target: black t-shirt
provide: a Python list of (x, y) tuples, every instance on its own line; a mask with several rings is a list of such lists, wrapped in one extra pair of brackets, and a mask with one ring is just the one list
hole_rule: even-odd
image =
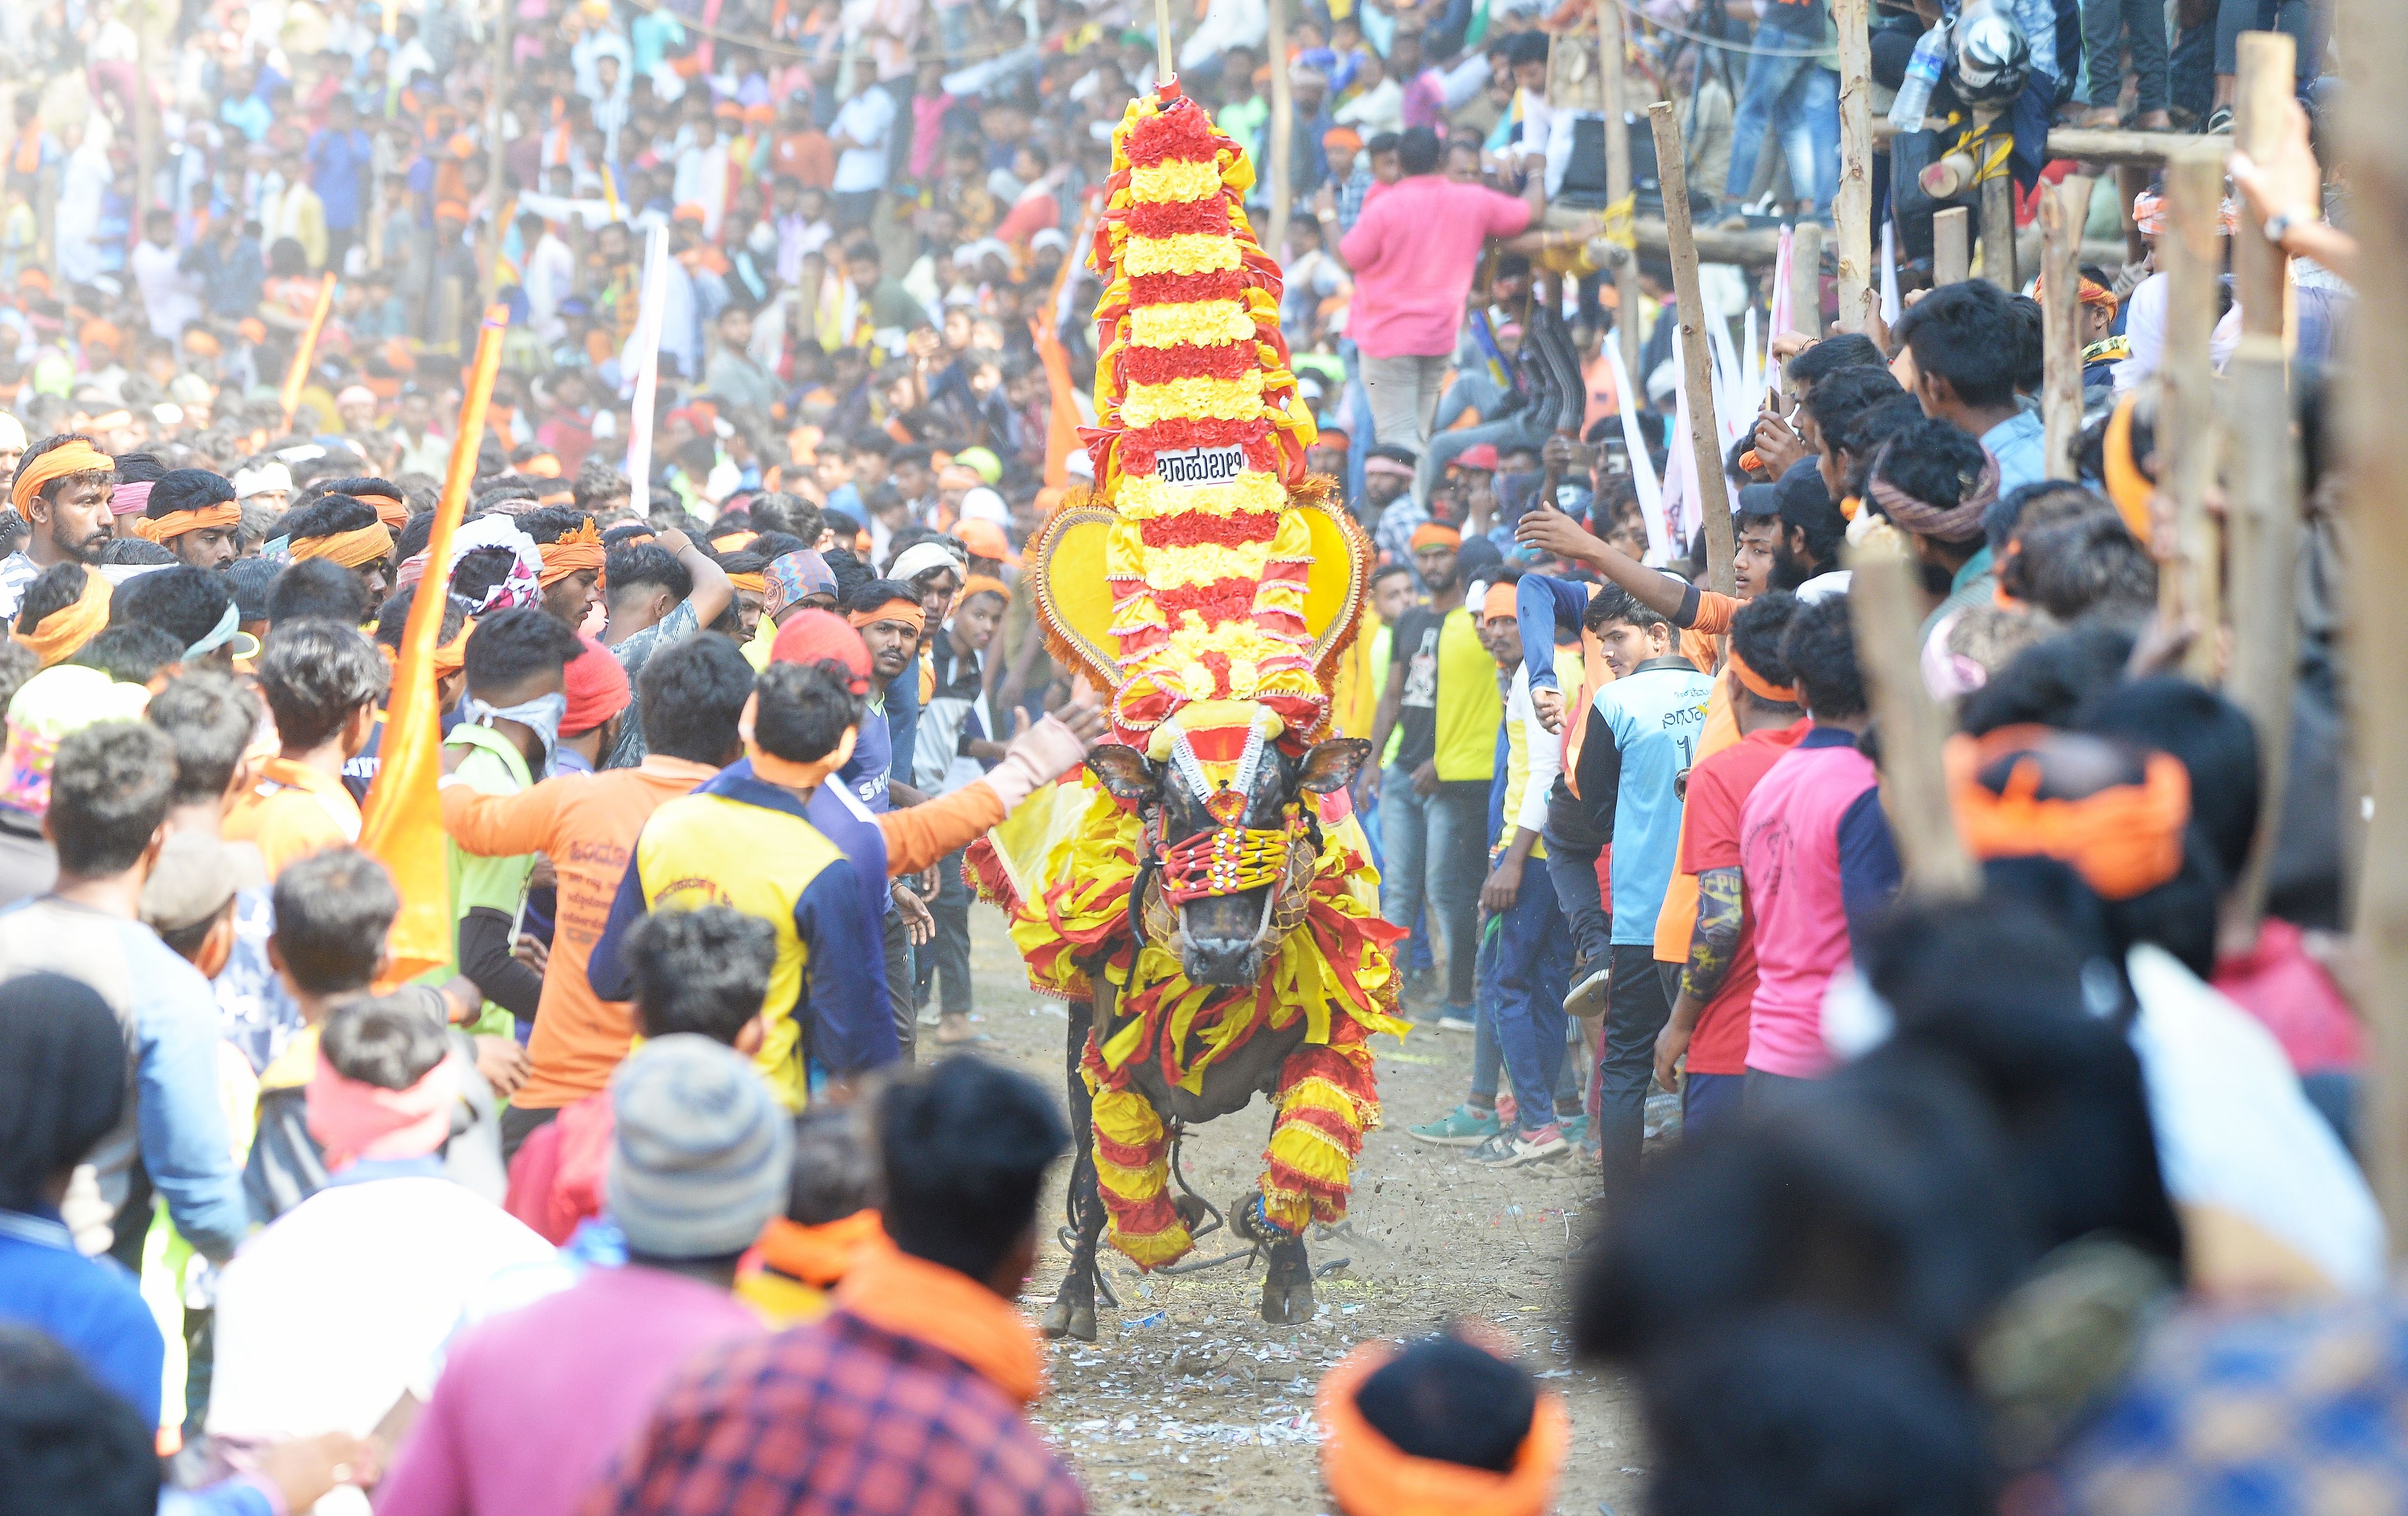
[(1400, 615), (1392, 631), (1392, 679), (1400, 681), (1396, 764), (1409, 775), (1435, 756), (1439, 646), (1445, 613), (1419, 605)]

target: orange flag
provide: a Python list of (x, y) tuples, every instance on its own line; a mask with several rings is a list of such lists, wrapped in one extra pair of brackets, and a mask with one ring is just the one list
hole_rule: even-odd
[(450, 543), (468, 501), (486, 407), (499, 366), (509, 308), (495, 304), (485, 312), (442, 493), (426, 549), (428, 568), (411, 606), (387, 709), (379, 772), (366, 801), (361, 846), (388, 868), (403, 904), (388, 940), (391, 980), (398, 983), (452, 962), (453, 927), (439, 799), (441, 726), (433, 661), (439, 638)]
[(312, 312), (298, 343), (280, 396), (284, 418), (289, 426), (295, 411), (314, 356), (314, 350), (329, 314), (337, 279), (336, 272), (329, 268), (323, 275)]
[[(1075, 404), (1068, 352), (1060, 341), (1054, 321), (1060, 309), (1063, 287), (1073, 275), (1078, 259), (1067, 256), (1057, 270), (1041, 314), (1029, 320), (1033, 340), (1048, 380), (1050, 400), (1043, 479), (1046, 485), (1058, 488), (1068, 483), (1068, 461), (1072, 452), (1083, 447), (1079, 437), (1080, 417)], [(1093, 221), (1092, 211), (1082, 212), (1079, 235), (1071, 239), (1074, 250), (1082, 241)]]

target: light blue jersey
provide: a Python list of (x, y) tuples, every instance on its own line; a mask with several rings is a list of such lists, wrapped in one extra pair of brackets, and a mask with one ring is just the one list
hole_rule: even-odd
[(1617, 777), (1612, 835), (1612, 942), (1618, 945), (1653, 945), (1658, 917), (1674, 866), (1683, 812), (1678, 779), (1695, 761), (1713, 680), (1684, 658), (1653, 659), (1605, 686), (1596, 696), (1596, 711), (1612, 738)]

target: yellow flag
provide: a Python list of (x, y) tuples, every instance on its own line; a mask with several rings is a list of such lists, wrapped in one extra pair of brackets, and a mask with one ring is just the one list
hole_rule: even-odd
[(509, 308), (495, 304), (485, 312), (442, 493), (427, 547), (427, 568), (409, 611), (388, 707), (379, 772), (366, 801), (361, 847), (386, 865), (402, 901), (388, 940), (391, 982), (401, 982), (451, 962), (453, 926), (438, 793), (441, 740), (434, 656), (439, 642), (451, 538), (465, 514), (490, 395), (499, 365)]

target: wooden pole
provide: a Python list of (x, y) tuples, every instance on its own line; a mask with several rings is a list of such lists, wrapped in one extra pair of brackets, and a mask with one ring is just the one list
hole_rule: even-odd
[(1852, 573), (1849, 595), (1856, 652), (1864, 674), (1870, 710), (1880, 732), (1884, 800), (1910, 892), (1924, 899), (1965, 898), (1980, 893), (1980, 875), (1956, 832), (1949, 802), (1942, 751), (1954, 721), (1930, 696), (1920, 668), (1922, 593), (1901, 547), (1881, 540), (1847, 550), (1845, 560)]
[[(2234, 239), (2234, 285), (2243, 336), (2228, 368), (2230, 451), (2227, 482), (2233, 636), (2229, 693), (2252, 718), (2258, 737), (2260, 769), (2259, 815), (2249, 858), (2228, 910), (2236, 939), (2252, 942), (2264, 908), (2272, 845), (2286, 785), (2292, 700), (2297, 676), (2296, 569), (2300, 529), (2300, 461), (2292, 432), (2286, 371), (2290, 295), (2286, 257), (2262, 236), (2262, 223), (2244, 207)], [(2288, 34), (2250, 32), (2240, 36), (2233, 145), (2262, 161), (2272, 154), (2282, 115), (2295, 86), (2296, 44)]]
[(504, 177), (506, 172), (503, 136), (511, 0), (495, 0), (490, 37), (488, 99), (488, 240), (482, 259), (479, 295), (480, 308), (493, 305), (499, 281), (502, 254), (506, 241)]
[(1794, 227), (1790, 271), (1791, 323), (1795, 331), (1818, 340), (1827, 333), (1823, 319), (1820, 274), (1823, 242), (1821, 226), (1813, 222), (1800, 222)]
[(1294, 188), (1290, 182), (1293, 122), (1292, 89), (1287, 64), (1285, 0), (1268, 0), (1267, 44), (1271, 72), (1271, 107), (1268, 138), (1270, 212), (1264, 247), (1275, 260), (1283, 258), (1284, 236), (1292, 206)]
[(1984, 279), (2012, 294), (2018, 289), (2015, 264), (2014, 209), (2014, 181), (2003, 168), (1999, 175), (1980, 183), (1980, 245)]
[[(1627, 93), (1627, 54), (1619, 0), (1597, 0), (1595, 13), (1598, 29), (1609, 203), (1617, 205), (1632, 193)], [(1616, 328), (1625, 369), (1643, 390), (1640, 396), (1617, 396), (1617, 405), (1644, 404), (1643, 378), (1639, 371), (1641, 341), (1639, 312), (1641, 298), (1635, 255), (1618, 262), (1613, 271), (1617, 300)]]
[[(2355, 350), (2340, 397), (2348, 430), (2349, 495), (2357, 536), (2349, 580), (2349, 644), (2361, 667), (2376, 668), (2408, 644), (2408, 596), (2397, 589), (2408, 568), (2408, 474), (2398, 468), (2397, 396), (2408, 393), (2408, 348), (2398, 336), (2408, 329), (2408, 138), (2398, 131), (2398, 104), (2408, 97), (2408, 35), (2389, 0), (2344, 0), (2337, 23), (2353, 41), (2344, 55), (2349, 86), (2340, 107), (2341, 175), (2352, 188), (2353, 218), (2363, 251), (2356, 278), (2358, 303), (2343, 338)], [(2361, 1146), (2387, 1221), (2394, 1258), (2408, 1255), (2408, 681), (2378, 676), (2354, 681), (2353, 747), (2371, 773), (2372, 816), (2357, 900), (2355, 929), (2364, 962), (2358, 1009), (2373, 1032), (2371, 1088)]]
[[(2292, 99), (2295, 83), (2296, 42), (2287, 33), (2250, 31), (2240, 36), (2232, 147), (2262, 163), (2275, 152), (2284, 111)], [(2242, 223), (2234, 239), (2234, 294), (2242, 311), (2243, 331), (2283, 336), (2286, 328), (2287, 258), (2262, 236), (2262, 222), (2243, 207)]]
[(2082, 207), (2071, 193), (2052, 189), (2042, 194), (2038, 208), (2043, 244), (2041, 287), (2044, 338), (2044, 381), (2042, 393), (2045, 478), (2071, 480), (2077, 478), (2073, 456), (2082, 423), (2082, 363), (2079, 326), (2079, 261)]
[(1707, 541), (1711, 587), (1723, 594), (1734, 594), (1734, 537), (1711, 378), (1712, 356), (1707, 336), (1685, 177), (1685, 158), (1672, 104), (1661, 100), (1650, 106), (1648, 113), (1656, 145), (1676, 294), (1684, 370), (1683, 382), (1687, 400), (1700, 514)]
[(2162, 396), (2157, 429), (2158, 487), (2172, 497), (2176, 526), (2177, 563), (2161, 579), (2161, 607), (2196, 631), (2184, 665), (2186, 674), (2205, 683), (2214, 679), (2220, 638), (2220, 534), (2205, 500), (2215, 474), (2219, 453), (2210, 348), (2221, 257), (2220, 216), (2224, 149), (2204, 144), (2180, 152), (2165, 172), (2169, 234), (2159, 243), (2169, 279), (2160, 384)]
[(2258, 823), (2249, 857), (2227, 916), (2239, 941), (2254, 942), (2266, 898), (2271, 860), (2286, 783), (2292, 706), (2298, 668), (2298, 624), (2295, 601), (2300, 524), (2300, 455), (2290, 429), (2285, 344), (2277, 335), (2244, 331), (2227, 371), (2232, 433), (2228, 481), (2233, 638), (2228, 694), (2251, 717), (2258, 740), (2260, 780)]
[(1934, 287), (1962, 281), (1970, 276), (1971, 254), (1970, 211), (1967, 207), (1954, 207), (1940, 210), (1934, 214)]
[(1832, 209), (1838, 239), (1838, 326), (1842, 332), (1870, 332), (1879, 295), (1872, 275), (1872, 196), (1870, 176), (1873, 147), (1870, 96), (1870, 61), (1868, 0), (1833, 0), (1831, 11), (1838, 36), (1841, 145), (1840, 175)]

